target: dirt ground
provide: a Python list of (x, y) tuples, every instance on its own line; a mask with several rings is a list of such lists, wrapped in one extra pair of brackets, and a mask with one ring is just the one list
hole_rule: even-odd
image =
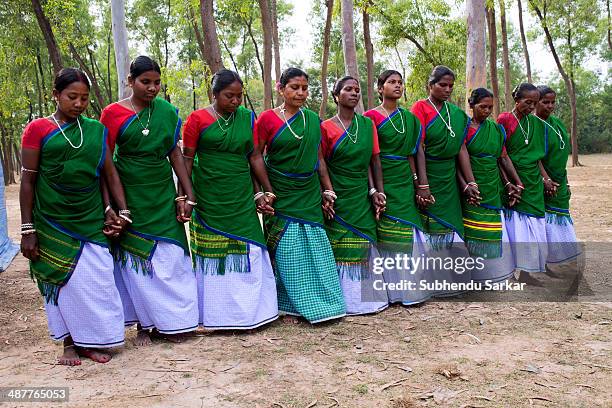
[[(26, 260), (19, 255), (8, 270), (0, 275), (0, 386), (69, 386), (69, 403), (54, 403), (46, 406), (97, 407), (151, 406), (156, 407), (389, 407), (396, 408), (444, 406), (453, 407), (612, 407), (612, 302), (573, 302), (569, 303), (465, 302), (431, 302), (419, 307), (394, 306), (375, 316), (353, 317), (314, 327), (306, 323), (292, 325), (277, 321), (251, 334), (241, 333), (207, 334), (192, 338), (181, 344), (157, 342), (150, 348), (136, 348), (131, 342), (135, 335), (134, 329), (129, 330), (126, 346), (115, 353), (112, 361), (104, 365), (85, 360), (82, 366), (70, 368), (54, 364), (61, 347), (49, 340), (41, 297), (30, 279)], [(583, 241), (612, 242), (612, 155), (581, 156), (584, 167), (568, 169), (573, 192), (572, 207), (578, 238)], [(600, 277), (591, 282), (609, 282), (611, 253), (605, 249), (587, 256), (587, 276)], [(6, 188), (10, 235), (17, 241), (19, 225), (18, 185)]]

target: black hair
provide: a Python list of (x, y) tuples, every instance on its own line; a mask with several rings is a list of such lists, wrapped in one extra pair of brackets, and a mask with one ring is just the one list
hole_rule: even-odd
[(540, 99), (549, 94), (554, 94), (556, 97), (556, 92), (551, 88), (546, 85), (541, 85), (536, 87), (540, 95)]
[(534, 91), (538, 91), (537, 87), (530, 83), (522, 83), (518, 85), (517, 85), (512, 92), (512, 96), (515, 101), (517, 101), (523, 98), (524, 98), (524, 93)]
[(284, 87), (288, 84), (289, 80), (296, 77), (305, 77), (308, 82), (309, 78), (309, 77), (307, 73), (302, 70), (298, 68), (292, 67), (290, 67), (283, 71), (279, 80), (280, 86)]
[(221, 69), (214, 74), (211, 83), (211, 87), (213, 94), (217, 95), (223, 90), (229, 86), (233, 83), (237, 81), (242, 87), (244, 84), (240, 77), (236, 72), (226, 69)]
[(142, 74), (149, 71), (154, 71), (161, 74), (161, 70), (159, 64), (148, 56), (141, 56), (143, 55), (137, 57), (131, 62), (129, 70), (130, 72), (130, 78), (135, 79)]
[(355, 78), (351, 76), (344, 76), (336, 81), (332, 90), (332, 97), (335, 103), (338, 104), (337, 97), (339, 96), (340, 92), (344, 86), (344, 85), (347, 81), (352, 80), (356, 81), (359, 86), (359, 81)]
[(90, 91), (91, 85), (89, 79), (85, 73), (81, 70), (77, 68), (64, 68), (59, 71), (54, 80), (54, 89), (59, 92), (61, 92), (65, 89), (71, 84), (75, 82), (81, 82), (85, 84)]
[(387, 79), (393, 75), (397, 75), (403, 80), (402, 74), (395, 70), (385, 70), (378, 76), (377, 81), (377, 87), (379, 94), (379, 98), (382, 102), (382, 95), (381, 91), (384, 86), (384, 84), (387, 80)]
[(443, 77), (448, 75), (452, 76), (453, 80), (457, 79), (456, 78), (455, 73), (451, 69), (446, 66), (438, 65), (432, 71), (428, 79), (428, 85), (433, 85), (441, 81)]
[(493, 95), (488, 89), (484, 88), (475, 88), (471, 93), (469, 98), (468, 99), (468, 103), (471, 108), (472, 108), (477, 104), (483, 99), (487, 97), (493, 97)]

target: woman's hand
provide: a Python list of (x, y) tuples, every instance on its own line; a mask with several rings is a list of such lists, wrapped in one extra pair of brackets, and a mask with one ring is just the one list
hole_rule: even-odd
[(381, 215), (385, 212), (386, 208), (386, 197), (383, 193), (376, 191), (372, 196), (372, 202), (374, 206), (376, 220), (379, 220)]
[(550, 197), (556, 195), (557, 191), (558, 186), (559, 188), (559, 183), (558, 183), (554, 181), (550, 178), (543, 178), (543, 182), (544, 186), (545, 194)]
[(463, 194), (466, 198), (468, 203), (475, 206), (479, 205), (482, 198), (479, 191), (478, 186), (474, 183), (468, 183), (463, 190)]
[(515, 185), (511, 183), (507, 183), (505, 187), (508, 197), (508, 207), (512, 207), (518, 203), (521, 199), (522, 189)]
[(21, 252), (23, 256), (32, 261), (36, 261), (40, 258), (39, 250), (38, 241), (36, 232), (35, 232), (24, 235), (22, 235), (21, 240)]
[(177, 221), (181, 223), (185, 223), (190, 221), (194, 205), (194, 202), (188, 199), (179, 199), (183, 197), (179, 197), (176, 202), (176, 212), (177, 216), (176, 217)]
[(325, 217), (330, 220), (334, 218), (335, 214), (334, 206), (335, 200), (334, 196), (333, 196), (329, 194), (323, 194), (322, 201), (322, 206), (323, 212)]
[(431, 193), (429, 189), (430, 188), (421, 189), (423, 188), (418, 188), (416, 191), (416, 197), (417, 205), (420, 209), (424, 210), (425, 209), (429, 206), (434, 204), (435, 202), (435, 198)]
[(257, 212), (263, 215), (274, 215), (274, 210), (273, 205), (276, 199), (276, 196), (272, 194), (265, 194), (256, 199), (256, 204)]
[(103, 231), (104, 235), (111, 239), (117, 239), (126, 227), (128, 222), (118, 216), (113, 209), (109, 209), (105, 214), (105, 219)]

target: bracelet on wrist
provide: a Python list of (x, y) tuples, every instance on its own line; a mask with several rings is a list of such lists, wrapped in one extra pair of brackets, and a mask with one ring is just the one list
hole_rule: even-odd
[(323, 191), (322, 195), (330, 197), (334, 200), (338, 198), (337, 197), (336, 193), (332, 190), (326, 190), (324, 191)]
[(273, 197), (275, 199), (278, 197), (272, 192), (266, 192), (263, 194), (267, 197)]
[(30, 229), (22, 230), (21, 232), (21, 236), (29, 235), (35, 233), (36, 233), (36, 229), (32, 228)]
[(413, 173), (412, 176), (413, 180), (416, 181), (418, 180), (418, 176), (417, 173)]
[(370, 188), (368, 193), (368, 197), (369, 195), (370, 197), (377, 192), (377, 189), (375, 188)]
[(105, 207), (104, 214), (107, 214), (111, 209), (112, 211), (112, 206), (109, 204)]
[(197, 204), (198, 203), (187, 199), (185, 202), (187, 203), (185, 204), (192, 205), (190, 206), (195, 207)]
[(253, 199), (254, 197), (254, 201), (256, 201), (260, 198), (264, 196), (266, 194), (263, 192), (257, 192), (256, 194), (255, 192)]
[(175, 198), (175, 202), (181, 201), (185, 201), (187, 199), (187, 195), (182, 195), (184, 196), (178, 196)]

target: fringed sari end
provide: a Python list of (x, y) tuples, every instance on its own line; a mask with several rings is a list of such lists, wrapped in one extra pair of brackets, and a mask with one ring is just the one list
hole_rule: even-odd
[(122, 268), (126, 268), (129, 261), (130, 265), (130, 269), (137, 273), (141, 273), (146, 276), (152, 276), (154, 272), (154, 268), (151, 258), (152, 260), (153, 251), (149, 259), (145, 259), (141, 257), (131, 253), (121, 248), (116, 248), (113, 253), (113, 256), (116, 262), (120, 264)]
[(194, 272), (206, 275), (224, 275), (228, 273), (251, 273), (249, 255), (248, 254), (230, 254), (224, 257), (212, 258), (194, 254), (193, 261)]
[(563, 226), (573, 225), (573, 221), (572, 217), (568, 214), (564, 214), (555, 212), (549, 212), (547, 209), (545, 216), (547, 224), (554, 224), (558, 225)]

